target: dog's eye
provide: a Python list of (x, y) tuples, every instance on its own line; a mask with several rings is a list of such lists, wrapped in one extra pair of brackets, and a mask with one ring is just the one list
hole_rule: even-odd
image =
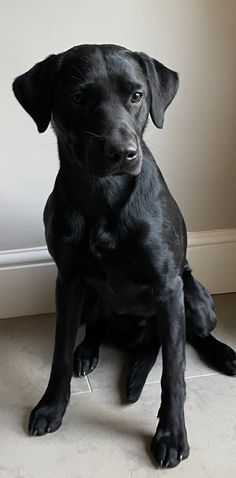
[(140, 102), (143, 96), (143, 93), (139, 91), (135, 91), (131, 96), (131, 101), (132, 103), (136, 103)]
[(76, 93), (78, 94), (71, 95), (71, 99), (73, 103), (78, 104), (80, 104), (82, 101), (82, 97), (81, 93)]

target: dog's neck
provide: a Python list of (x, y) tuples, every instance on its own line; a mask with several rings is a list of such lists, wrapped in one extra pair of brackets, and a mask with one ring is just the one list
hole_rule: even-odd
[[(58, 181), (60, 181), (60, 187), (62, 187), (65, 195), (73, 208), (77, 209), (85, 216), (102, 216), (113, 213), (119, 213), (128, 202), (135, 188), (138, 178), (127, 174), (110, 176), (103, 178), (94, 178), (88, 175), (83, 167), (68, 158), (65, 158), (65, 152), (63, 149), (63, 155), (60, 152), (62, 146), (58, 145), (60, 164), (60, 169), (58, 175)], [(63, 156), (63, 160), (60, 159)]]

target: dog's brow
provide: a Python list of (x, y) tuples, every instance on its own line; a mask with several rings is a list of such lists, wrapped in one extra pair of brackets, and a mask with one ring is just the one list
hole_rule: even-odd
[(126, 83), (127, 87), (131, 89), (142, 89), (143, 87), (143, 85), (139, 82), (130, 82), (130, 81)]
[(131, 78), (125, 78), (124, 76), (120, 76), (118, 82), (120, 87), (128, 91), (142, 90), (144, 85), (139, 81), (135, 81), (130, 79)]
[(71, 64), (70, 65), (71, 70), (72, 74), (68, 77), (71, 78), (72, 78), (78, 81), (80, 81), (83, 76), (81, 70), (76, 67), (75, 65)]

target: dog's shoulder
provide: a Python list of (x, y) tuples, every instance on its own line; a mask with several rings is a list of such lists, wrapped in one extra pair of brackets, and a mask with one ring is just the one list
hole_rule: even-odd
[(61, 183), (59, 175), (58, 175), (55, 182), (54, 188), (46, 203), (43, 216), (44, 220), (46, 241), (47, 242), (48, 250), (56, 262), (57, 260), (57, 256), (60, 255), (62, 250), (72, 250), (75, 245), (81, 240), (85, 225), (84, 219), (80, 212), (74, 208), (66, 196)]

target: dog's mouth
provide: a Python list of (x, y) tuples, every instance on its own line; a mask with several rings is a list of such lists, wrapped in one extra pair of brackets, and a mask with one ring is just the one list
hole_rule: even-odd
[(127, 160), (113, 166), (102, 166), (96, 167), (91, 161), (87, 162), (86, 160), (83, 165), (86, 170), (87, 175), (96, 178), (104, 178), (110, 176), (117, 176), (127, 174), (132, 176), (136, 176), (140, 174), (142, 167), (142, 154), (139, 154), (135, 159), (131, 161), (127, 161)]
[(131, 161), (126, 161), (124, 165), (123, 166), (124, 173), (131, 174), (129, 175), (135, 176), (139, 175), (141, 171), (142, 167), (142, 153), (139, 153), (136, 158)]
[(126, 159), (117, 162), (113, 164), (109, 164), (104, 157), (103, 154), (97, 154), (96, 155), (97, 151), (84, 151), (81, 155), (81, 144), (78, 152), (76, 146), (73, 150), (74, 161), (78, 166), (82, 167), (85, 172), (87, 176), (94, 178), (104, 178), (110, 176), (115, 176), (127, 174), (132, 176), (136, 176), (140, 174), (142, 168), (142, 164), (143, 158), (142, 151), (139, 151), (136, 157), (131, 160)]

